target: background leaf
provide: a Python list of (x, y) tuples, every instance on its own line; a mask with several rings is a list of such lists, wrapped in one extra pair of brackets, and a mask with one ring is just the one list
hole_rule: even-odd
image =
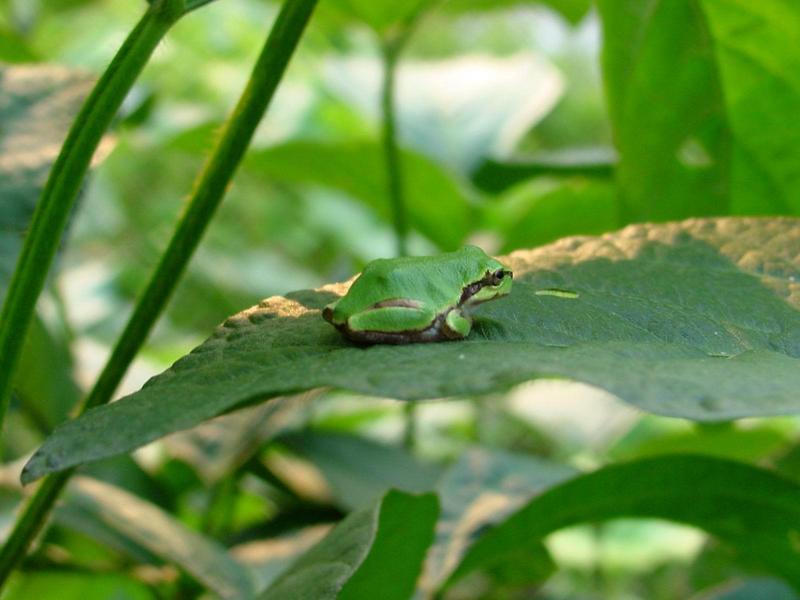
[(586, 15), (591, 7), (591, 0), (540, 0), (535, 3), (528, 0), (449, 0), (442, 5), (444, 10), (460, 13), (474, 11), (484, 11), (510, 9), (529, 6), (533, 4), (540, 4), (546, 6), (555, 11), (573, 25), (578, 24)]
[(419, 461), (402, 448), (378, 443), (351, 435), (308, 431), (284, 436), (279, 440), (306, 458), (319, 469), (332, 488), (334, 496), (339, 504), (350, 510), (362, 508), (366, 505), (371, 505), (391, 488), (416, 493), (433, 490), (440, 471), (433, 465)]
[(3, 596), (4, 600), (22, 600), (51, 597), (55, 594), (62, 600), (104, 600), (111, 598), (118, 600), (152, 600), (158, 597), (144, 584), (123, 574), (113, 573), (65, 572), (61, 571), (26, 573), (24, 578), (20, 577), (11, 580)]
[(619, 182), (632, 219), (666, 219), (713, 214), (797, 214), (800, 209), (800, 196), (797, 191), (800, 170), (786, 153), (800, 141), (800, 126), (786, 117), (800, 111), (800, 81), (797, 77), (800, 50), (790, 41), (800, 35), (800, 16), (791, 0), (770, 0), (760, 3), (745, 3), (734, 0), (599, 0), (604, 33), (603, 64), (614, 133), (620, 155)]
[(516, 548), (564, 527), (580, 523), (632, 516), (667, 519), (690, 524), (702, 528), (730, 544), (745, 558), (758, 564), (800, 589), (800, 573), (796, 568), (800, 555), (796, 542), (800, 526), (800, 486), (765, 470), (738, 463), (705, 457), (687, 455), (656, 458), (609, 466), (590, 474), (577, 477), (540, 495), (473, 546), (452, 577), (451, 581), (487, 564), (503, 563), (505, 553), (513, 554)]
[[(371, 142), (343, 144), (332, 144), (296, 141), (263, 150), (250, 151), (245, 162), (245, 167), (271, 180), (324, 186), (339, 190), (366, 204), (387, 222), (390, 218), (390, 205), (386, 192), (385, 169), (379, 145)], [(471, 205), (460, 186), (447, 172), (431, 160), (410, 151), (404, 151), (402, 155), (404, 177), (406, 184), (406, 200), (411, 224), (442, 249), (455, 249), (463, 242), (470, 227)]]
[[(501, 521), (535, 495), (573, 475), (574, 471), (568, 467), (527, 456), (494, 451), (474, 449), (465, 453), (444, 474), (438, 486), (441, 505), (441, 514), (437, 528), (437, 536), (428, 556), (422, 587), (432, 594), (445, 582), (475, 541), (486, 528)], [(517, 561), (505, 561), (506, 573), (515, 566), (524, 571), (529, 583), (536, 580), (537, 575), (545, 579), (552, 564), (546, 549), (536, 539)], [(509, 577), (501, 577), (495, 584), (509, 583)], [(545, 568), (543, 573), (536, 568)]]
[(240, 598), (253, 596), (253, 583), (247, 570), (230, 556), (217, 543), (190, 530), (157, 507), (113, 486), (87, 478), (73, 480), (69, 494), (70, 501), (95, 515), (109, 527), (129, 538), (163, 559), (176, 564), (223, 598)]
[(72, 119), (91, 88), (94, 79), (87, 73), (53, 66), (0, 66), (0, 191), (0, 197), (4, 201), (0, 205), (0, 303), (5, 295), (5, 290), (16, 263), (23, 237), (50, 168), (55, 160)]
[(302, 557), (260, 597), (271, 600), (308, 598), (318, 600), (366, 600), (374, 596), (375, 590), (380, 589), (382, 598), (389, 600), (404, 600), (411, 595), (427, 548), (431, 544), (438, 508), (436, 497), (432, 494), (415, 496), (391, 490), (372, 508), (352, 513), (333, 529), (329, 535)]
[[(319, 317), (319, 310), (347, 288), (339, 286), (272, 299), (227, 320), (212, 338), (131, 397), (100, 407), (58, 428), (30, 460), (23, 475), (25, 482), (55, 470), (131, 450), (159, 437), (264, 398), (327, 385), (400, 400), (493, 392), (532, 378), (559, 375), (601, 387), (640, 408), (660, 414), (715, 421), (746, 416), (784, 414), (799, 410), (797, 391), (800, 387), (800, 293), (800, 229), (794, 219), (720, 219), (689, 221), (658, 226), (640, 225), (598, 238), (569, 238), (534, 251), (514, 253), (506, 260), (515, 272), (515, 287), (508, 298), (481, 306), (473, 335), (463, 342), (362, 348), (352, 346)], [(460, 375), (452, 378), (454, 364)]]

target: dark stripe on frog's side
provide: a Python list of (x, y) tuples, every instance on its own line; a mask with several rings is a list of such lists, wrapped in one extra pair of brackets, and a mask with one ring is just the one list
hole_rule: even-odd
[[(462, 292), (458, 305), (460, 307), (472, 297), (485, 287), (498, 284), (498, 281), (493, 271), (486, 271), (485, 275), (479, 280), (465, 287)], [(504, 270), (506, 276), (513, 278), (513, 273), (509, 270)], [(483, 300), (484, 303), (487, 300)]]
[(358, 344), (366, 345), (375, 344), (391, 344), (396, 345), (408, 343), (436, 342), (441, 341), (463, 339), (460, 335), (449, 328), (446, 323), (446, 318), (451, 309), (437, 315), (432, 324), (421, 330), (409, 330), (402, 332), (354, 331), (349, 328), (346, 322), (338, 324), (332, 322), (333, 311), (327, 307), (323, 311), (323, 318), (330, 323), (350, 340)]

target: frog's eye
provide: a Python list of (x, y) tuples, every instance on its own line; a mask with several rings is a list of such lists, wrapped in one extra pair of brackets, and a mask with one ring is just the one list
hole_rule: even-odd
[(493, 285), (498, 285), (507, 276), (511, 276), (511, 273), (501, 268), (496, 271), (492, 273)]

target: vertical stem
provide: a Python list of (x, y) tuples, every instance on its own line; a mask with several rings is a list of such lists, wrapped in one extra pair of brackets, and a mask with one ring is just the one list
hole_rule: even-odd
[[(397, 117), (395, 99), (395, 87), (398, 59), (408, 35), (401, 35), (394, 39), (385, 41), (383, 47), (383, 79), (381, 97), (383, 136), (382, 140), (386, 166), (387, 186), (396, 238), (398, 257), (407, 255), (407, 241), (408, 227), (402, 166), (396, 133), (397, 129)], [(417, 402), (407, 401), (404, 406), (405, 428), (402, 442), (407, 450), (413, 450), (416, 434), (416, 412)], [(405, 33), (411, 33), (409, 28)]]
[(418, 402), (414, 401), (406, 401), (404, 405), (404, 409), (405, 427), (403, 433), (403, 445), (408, 450), (412, 452), (415, 446), (416, 434), (417, 429), (416, 424), (418, 408)]
[[(407, 36), (403, 35), (393, 39), (385, 40), (383, 46), (383, 78), (381, 94), (381, 107), (383, 131), (383, 147), (386, 165), (387, 189), (392, 211), (392, 218), (395, 231), (398, 257), (407, 255), (407, 240), (408, 228), (401, 157), (397, 141), (397, 116), (395, 100), (395, 88), (398, 60)], [(404, 407), (405, 427), (403, 441), (405, 449), (413, 450), (416, 433), (416, 403), (408, 400)], [(411, 33), (409, 29), (403, 33)]]
[(402, 44), (390, 41), (384, 44), (383, 53), (383, 78), (381, 94), (381, 103), (383, 134), (383, 145), (386, 167), (388, 194), (392, 210), (393, 225), (395, 230), (398, 256), (407, 256), (407, 239), (408, 227), (404, 191), (404, 186), (401, 161), (396, 136), (397, 117), (395, 103), (395, 86), (398, 58)]
[[(223, 196), (248, 145), (271, 100), (318, 0), (286, 0), (272, 28), (244, 91), (207, 163), (199, 175), (186, 211), (180, 220), (169, 244), (95, 385), (82, 405), (81, 412), (109, 401), (128, 366), (143, 343), (183, 272)], [(49, 475), (27, 503), (8, 540), (0, 551), (0, 589), (9, 574), (24, 556), (33, 538), (40, 529), (73, 470)]]
[(182, 0), (163, 0), (154, 2), (128, 37), (87, 99), (73, 124), (50, 174), (35, 210), (0, 316), (0, 434), (7, 409), (14, 375), (36, 303), (59, 245), (69, 216), (96, 148), (127, 94), (157, 45), (171, 26), (182, 15)]

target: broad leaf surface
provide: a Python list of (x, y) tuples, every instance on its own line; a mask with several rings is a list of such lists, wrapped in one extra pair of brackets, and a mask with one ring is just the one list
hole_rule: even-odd
[(304, 555), (260, 597), (266, 600), (367, 600), (375, 597), (375, 590), (381, 590), (381, 600), (405, 600), (411, 596), (427, 549), (433, 539), (438, 507), (434, 494), (415, 496), (391, 490), (374, 507), (351, 513), (318, 544)]
[[(476, 449), (465, 453), (443, 476), (438, 486), (441, 508), (436, 538), (426, 562), (423, 586), (431, 594), (445, 582), (467, 552), (482, 530), (501, 521), (537, 494), (574, 475), (574, 471), (568, 467), (525, 456), (496, 451), (492, 453)], [(527, 571), (528, 578), (542, 571), (546, 574), (552, 563), (546, 550), (536, 539), (516, 563), (520, 571)], [(515, 566), (512, 561), (506, 561), (505, 569)], [(540, 558), (537, 565), (533, 558)]]
[(190, 530), (161, 509), (118, 488), (89, 478), (79, 478), (72, 482), (69, 493), (70, 504), (92, 514), (110, 528), (164, 560), (176, 564), (223, 598), (245, 598), (253, 596), (253, 583), (246, 568), (233, 559), (224, 548), (216, 542)]
[(131, 450), (171, 432), (190, 427), (215, 416), (270, 397), (323, 386), (344, 388), (367, 394), (402, 399), (418, 399), (494, 392), (537, 377), (565, 377), (597, 386), (646, 411), (666, 415), (713, 421), (800, 412), (800, 228), (796, 219), (699, 219), (663, 225), (637, 225), (600, 237), (571, 238), (531, 251), (520, 251), (505, 258), (515, 273), (514, 289), (507, 298), (479, 306), (472, 335), (462, 342), (396, 346), (353, 347), (320, 317), (320, 309), (347, 289), (345, 284), (270, 299), (227, 320), (210, 339), (136, 393), (60, 426), (28, 463), (24, 477), (28, 482), (46, 473)]
[(798, 214), (800, 207), (800, 166), (793, 152), (800, 140), (800, 125), (794, 117), (800, 110), (800, 46), (794, 42), (800, 37), (800, 6), (792, 0), (766, 0), (760, 3), (729, 0), (599, 0), (604, 34), (603, 62), (612, 123), (620, 156), (619, 179), (631, 218), (662, 220), (712, 214)]
[(623, 517), (660, 518), (698, 526), (731, 545), (744, 559), (760, 565), (800, 589), (800, 548), (796, 542), (800, 533), (800, 485), (765, 470), (739, 463), (706, 457), (687, 455), (656, 458), (614, 465), (574, 479), (553, 488), (536, 498), (506, 521), (489, 532), (473, 546), (450, 580), (456, 580), (474, 569), (502, 563), (507, 555), (513, 556), (516, 549), (559, 529), (577, 524)]
[(439, 472), (434, 466), (418, 461), (403, 448), (381, 444), (357, 436), (309, 431), (285, 436), (279, 439), (307, 459), (319, 470), (332, 488), (335, 500), (343, 507), (352, 510), (371, 505), (391, 488), (409, 492), (420, 493), (434, 489)]

